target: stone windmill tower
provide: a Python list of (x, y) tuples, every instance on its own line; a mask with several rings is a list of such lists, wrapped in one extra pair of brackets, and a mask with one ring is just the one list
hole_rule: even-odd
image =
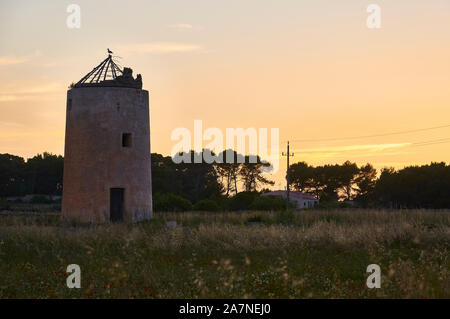
[(148, 91), (142, 89), (142, 79), (139, 73), (135, 79), (130, 68), (121, 69), (114, 61), (108, 49), (108, 57), (67, 91), (65, 150), (62, 207), (63, 219), (93, 223), (124, 221), (133, 222), (152, 218), (151, 167), (150, 146), (149, 107)]

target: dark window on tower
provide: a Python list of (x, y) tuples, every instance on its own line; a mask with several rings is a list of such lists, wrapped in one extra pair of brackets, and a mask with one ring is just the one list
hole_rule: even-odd
[(72, 100), (70, 97), (68, 100), (68, 110), (70, 111), (72, 107)]
[(123, 133), (122, 136), (122, 147), (131, 147), (132, 145), (132, 134), (130, 133)]

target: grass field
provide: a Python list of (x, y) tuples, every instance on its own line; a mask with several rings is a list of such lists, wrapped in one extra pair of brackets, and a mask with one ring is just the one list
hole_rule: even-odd
[[(92, 226), (84, 225), (75, 226), (62, 223), (58, 213), (0, 213), (0, 298), (381, 298), (450, 298), (450, 211), (375, 211), (355, 210), (285, 212), (205, 213), (156, 213), (152, 221), (132, 225), (124, 224)], [(81, 268), (81, 289), (69, 289), (66, 285), (66, 266), (77, 263)], [(366, 285), (368, 264), (378, 264), (381, 268), (382, 280), (380, 289), (369, 289)], [(165, 221), (176, 220), (178, 227), (167, 228)], [(256, 225), (247, 225), (248, 220), (263, 222)]]

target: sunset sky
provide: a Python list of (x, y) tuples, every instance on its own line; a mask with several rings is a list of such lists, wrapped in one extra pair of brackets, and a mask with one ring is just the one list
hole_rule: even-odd
[[(175, 142), (169, 139), (174, 128), (183, 127), (193, 130), (194, 120), (203, 120), (203, 127), (232, 128), (279, 128), (281, 148), (285, 148), (285, 140), (291, 140), (291, 151), (296, 152), (292, 162), (305, 161), (312, 164), (341, 163), (348, 159), (359, 164), (370, 162), (376, 167), (393, 166), (397, 168), (412, 164), (424, 164), (433, 161), (450, 161), (450, 0), (347, 1), (323, 0), (238, 0), (80, 1), (15, 1), (0, 1), (0, 153), (9, 153), (27, 158), (44, 151), (63, 155), (64, 141), (66, 92), (68, 85), (79, 80), (106, 57), (106, 47), (121, 57), (118, 62), (142, 74), (144, 86), (150, 92), (151, 142), (152, 151), (168, 155)], [(367, 5), (375, 3), (381, 7), (381, 29), (370, 29), (366, 27)], [(67, 6), (76, 2), (81, 8), (81, 29), (71, 29), (66, 26)], [(280, 174), (276, 179), (278, 188), (283, 186)], [(285, 158), (280, 157), (283, 171)]]

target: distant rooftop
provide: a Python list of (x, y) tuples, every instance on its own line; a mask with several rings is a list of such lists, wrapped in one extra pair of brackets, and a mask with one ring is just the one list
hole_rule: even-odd
[[(304, 200), (317, 200), (317, 198), (316, 197), (312, 195), (307, 193), (303, 193), (298, 191), (290, 191), (290, 196), (292, 199), (297, 198)], [(266, 192), (268, 193), (263, 193), (262, 196), (279, 196), (286, 197), (286, 191), (284, 190), (274, 190), (276, 191)]]
[(75, 84), (71, 86), (76, 88), (83, 87), (124, 87), (142, 89), (142, 78), (139, 73), (134, 80), (132, 73), (132, 69), (126, 67), (122, 70), (113, 59), (111, 52), (108, 48), (108, 57), (104, 60), (90, 72), (87, 74), (79, 81)]

